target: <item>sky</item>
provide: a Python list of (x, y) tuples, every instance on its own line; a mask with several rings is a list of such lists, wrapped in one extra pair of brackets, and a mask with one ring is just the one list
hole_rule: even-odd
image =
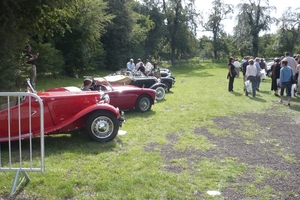
[[(275, 6), (277, 10), (275, 14), (275, 12), (270, 15), (277, 18), (280, 18), (285, 10), (289, 7), (295, 7), (300, 7), (299, 0), (288, 0), (284, 1), (280, 0), (269, 0), (269, 5), (271, 6)], [(212, 7), (211, 4), (212, 1), (206, 0), (195, 0), (196, 9), (202, 12), (207, 12)], [(226, 32), (229, 33), (233, 31), (233, 27), (236, 26), (235, 17), (235, 16), (230, 20), (224, 20), (223, 24)], [(244, 2), (241, 0), (224, 0), (222, 1), (226, 4), (231, 4), (235, 6), (242, 2)], [(276, 25), (273, 25), (268, 33), (273, 33), (277, 31)], [(203, 35), (210, 35), (207, 33), (198, 31), (197, 36), (200, 37)], [(235, 11), (234, 15), (238, 14), (237, 13), (236, 9), (234, 9)], [(245, 2), (249, 2), (250, 1), (243, 1)]]

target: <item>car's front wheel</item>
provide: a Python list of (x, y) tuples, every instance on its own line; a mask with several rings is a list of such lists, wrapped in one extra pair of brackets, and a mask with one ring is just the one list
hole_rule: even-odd
[(87, 119), (85, 125), (85, 130), (88, 136), (93, 140), (99, 142), (107, 142), (113, 140), (116, 136), (118, 132), (119, 128), (119, 123), (117, 117), (112, 114), (108, 112), (99, 111), (91, 114)]
[(141, 95), (137, 100), (135, 104), (135, 109), (140, 112), (145, 112), (150, 110), (152, 105), (150, 97), (146, 95)]
[(157, 87), (156, 90), (156, 99), (158, 100), (162, 100), (165, 96), (165, 89), (162, 87)]
[(164, 82), (164, 83), (166, 86), (165, 91), (168, 92), (169, 92), (171, 87), (169, 83), (168, 82)]

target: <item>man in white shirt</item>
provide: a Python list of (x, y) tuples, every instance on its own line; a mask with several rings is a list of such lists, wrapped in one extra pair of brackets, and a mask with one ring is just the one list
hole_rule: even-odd
[(238, 58), (235, 58), (235, 60), (233, 64), (234, 65), (237, 72), (236, 78), (239, 78), (240, 68), (241, 65), (239, 61), (238, 62)]
[(286, 55), (285, 59), (289, 62), (288, 63), (287, 65), (291, 67), (293, 71), (293, 75), (297, 74), (296, 73), (296, 68), (298, 63), (296, 61), (293, 57), (291, 57), (289, 52), (286, 52), (285, 57)]
[(146, 59), (145, 69), (145, 73), (147, 74), (152, 70), (153, 66), (149, 60), (150, 59)]
[(131, 59), (130, 60), (127, 64), (127, 71), (134, 71), (135, 67), (134, 61), (135, 60)]

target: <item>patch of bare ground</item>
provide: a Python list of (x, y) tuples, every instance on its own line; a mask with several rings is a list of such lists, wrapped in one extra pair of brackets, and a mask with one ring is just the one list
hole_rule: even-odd
[[(259, 199), (259, 196), (250, 196), (244, 193), (248, 184), (252, 184), (258, 188), (271, 187), (275, 193), (271, 199), (300, 199), (300, 155), (299, 157), (300, 149), (300, 119), (295, 110), (289, 110), (285, 113), (279, 112), (277, 114), (274, 108), (263, 114), (248, 113), (232, 116), (218, 117), (213, 120), (214, 124), (213, 128), (221, 131), (225, 129), (227, 134), (216, 134), (207, 127), (196, 128), (193, 134), (200, 134), (205, 137), (208, 141), (214, 144), (216, 148), (212, 148), (205, 151), (189, 148), (183, 151), (175, 149), (174, 145), (180, 138), (175, 134), (167, 135), (168, 145), (161, 145), (154, 143), (148, 144), (145, 148), (146, 151), (160, 151), (161, 155), (165, 161), (165, 170), (174, 173), (179, 173), (186, 170), (193, 173), (194, 169), (193, 163), (199, 163), (203, 158), (216, 159), (221, 159), (229, 157), (235, 158), (239, 162), (247, 165), (247, 170), (235, 180), (230, 180), (227, 187), (221, 189), (222, 196), (226, 199)], [(263, 168), (272, 172), (266, 175), (262, 174), (265, 178), (261, 181), (255, 181), (258, 168)], [(173, 165), (171, 161), (175, 159), (184, 159), (188, 165)]]

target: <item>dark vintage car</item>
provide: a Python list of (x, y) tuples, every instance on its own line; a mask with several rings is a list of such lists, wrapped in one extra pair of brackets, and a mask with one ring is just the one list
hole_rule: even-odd
[[(27, 80), (29, 87), (27, 92), (36, 94), (42, 101), (44, 113), (44, 135), (71, 132), (75, 130), (83, 129), (88, 136), (93, 140), (99, 142), (107, 142), (113, 140), (116, 136), (118, 134), (119, 128), (125, 120), (123, 111), (120, 112), (119, 109), (109, 104), (109, 96), (96, 91), (83, 91), (77, 87), (63, 87), (50, 89), (44, 92), (36, 92)], [(0, 106), (0, 142), (12, 141), (31, 137), (40, 136), (40, 106), (36, 98), (26, 95), (22, 98), (18, 97), (16, 101), (8, 102)]]
[(156, 101), (156, 91), (152, 89), (145, 88), (141, 88), (134, 86), (130, 85), (118, 84), (111, 85), (113, 84), (109, 83), (107, 79), (103, 77), (95, 77), (85, 76), (85, 78), (88, 78), (92, 80), (92, 86), (89, 88), (93, 91), (101, 91), (109, 95), (110, 99), (110, 104), (114, 106), (119, 108), (120, 110), (124, 110), (135, 109), (140, 112), (145, 112), (150, 110), (152, 106)]
[(144, 76), (140, 75), (143, 73), (136, 72), (138, 73), (125, 72), (126, 75), (122, 75), (122, 73), (119, 72), (115, 73), (105, 76), (106, 80), (112, 84), (113, 85), (121, 85), (119, 84), (127, 85), (131, 85), (136, 86), (142, 88), (147, 88), (152, 89), (156, 91), (156, 100), (161, 100), (165, 97), (166, 89), (167, 91), (167, 86), (163, 83), (160, 82), (156, 77), (150, 76)]
[(155, 79), (159, 82), (165, 84), (165, 91), (168, 92), (169, 92), (172, 87), (173, 87), (175, 82), (175, 78), (168, 72), (166, 71), (162, 71), (162, 70), (160, 71), (161, 77), (162, 78), (158, 79), (151, 74), (151, 73), (147, 76), (142, 73), (138, 72), (132, 73), (132, 76), (136, 79), (142, 79), (140, 80), (147, 79)]
[[(175, 78), (170, 70), (166, 68), (160, 68), (161, 82), (167, 85), (169, 89), (173, 87), (175, 83)], [(150, 76), (152, 76), (151, 72), (149, 75)]]

